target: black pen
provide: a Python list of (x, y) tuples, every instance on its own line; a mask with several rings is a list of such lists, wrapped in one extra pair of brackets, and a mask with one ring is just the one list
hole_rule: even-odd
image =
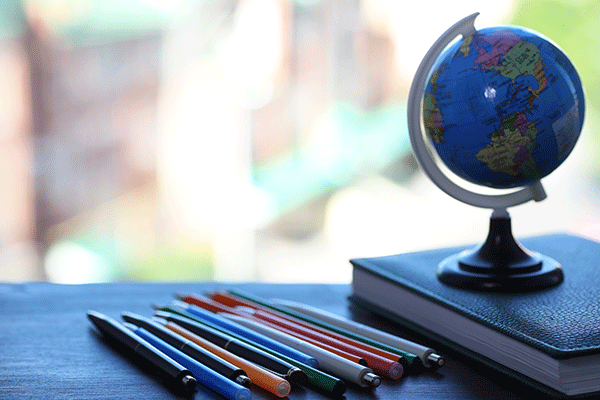
[(250, 386), (250, 380), (247, 375), (246, 372), (218, 356), (206, 350), (189, 340), (184, 338), (170, 330), (148, 318), (129, 312), (122, 312), (122, 319), (137, 326), (145, 329), (156, 336), (214, 371), (242, 385), (246, 386)]
[(299, 368), (288, 363), (270, 354), (233, 337), (203, 324), (198, 323), (188, 318), (167, 312), (157, 311), (154, 316), (174, 323), (220, 347), (236, 355), (261, 366), (275, 373), (283, 376), (295, 383), (302, 383), (307, 380), (306, 373)]
[(87, 314), (89, 319), (98, 329), (102, 334), (112, 339), (117, 341), (150, 363), (171, 379), (176, 386), (185, 390), (193, 390), (197, 385), (197, 381), (191, 372), (167, 356), (150, 344), (123, 326), (118, 322), (102, 314), (90, 309)]

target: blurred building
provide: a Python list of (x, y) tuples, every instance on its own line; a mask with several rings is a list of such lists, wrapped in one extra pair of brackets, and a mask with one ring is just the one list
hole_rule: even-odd
[(30, 83), (28, 55), (24, 49), (22, 37), (25, 31), (24, 24), (26, 20), (18, 1), (8, 1), (3, 4), (4, 13), (0, 13), (0, 75), (3, 79), (0, 85), (0, 254), (0, 274), (4, 279), (19, 280), (34, 279), (39, 277), (39, 267), (35, 242), (34, 173), (33, 169), (34, 159), (32, 129)]
[[(533, 27), (560, 43), (559, 14), (588, 21), (577, 26), (581, 42), (571, 35), (562, 36), (576, 64), (594, 44), (594, 19), (599, 8), (589, 1), (577, 7), (561, 2), (539, 2), (532, 15), (521, 2), (508, 0), (486, 3), (468, 0), (454, 2), (426, 1), (407, 5), (390, 0), (131, 0), (127, 1), (75, 0), (9, 0), (0, 13), (0, 105), (0, 280), (46, 279), (71, 283), (131, 279), (191, 280), (350, 281), (349, 258), (415, 250), (480, 240), (486, 234), (488, 214), (457, 203), (436, 189), (416, 170), (407, 135), (405, 103), (413, 73), (429, 46), (450, 24), (479, 9), (478, 25), (485, 26), (515, 21)], [(534, 212), (523, 206), (528, 233), (560, 226), (579, 226), (583, 214), (597, 205), (577, 200), (578, 207), (563, 207), (578, 199), (588, 199), (570, 187), (577, 182), (567, 174), (560, 187), (568, 196), (557, 205), (553, 196)], [(585, 63), (583, 81), (593, 82), (596, 63)], [(554, 208), (563, 210), (553, 219), (539, 217)], [(581, 163), (565, 164), (568, 171), (582, 170)], [(544, 9), (555, 17), (537, 17)]]

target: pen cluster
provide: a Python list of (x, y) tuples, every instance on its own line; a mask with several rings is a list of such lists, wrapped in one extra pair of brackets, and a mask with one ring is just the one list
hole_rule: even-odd
[(153, 364), (180, 389), (193, 390), (199, 383), (232, 400), (247, 400), (252, 398), (251, 387), (256, 385), (278, 397), (287, 397), (293, 384), (310, 387), (333, 397), (341, 397), (349, 384), (359, 388), (374, 389), (385, 380), (398, 380), (407, 372), (416, 372), (426, 368), (437, 368), (443, 365), (444, 359), (429, 348), (303, 304), (280, 300), (265, 300), (247, 293), (232, 290), (209, 293), (180, 295), (168, 305), (154, 306), (155, 312), (152, 319), (125, 311), (122, 315), (124, 322), (120, 323), (95, 311), (88, 311), (89, 320), (106, 336), (131, 349), (146, 362)]

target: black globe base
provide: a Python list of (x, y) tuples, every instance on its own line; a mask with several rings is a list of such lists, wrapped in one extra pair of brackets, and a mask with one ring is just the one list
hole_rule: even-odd
[(438, 267), (437, 273), (439, 280), (445, 284), (463, 289), (506, 292), (522, 292), (538, 290), (557, 285), (563, 281), (563, 273), (561, 265), (551, 258), (526, 249), (513, 238), (511, 227), (511, 221), (509, 217), (492, 217), (490, 221), (490, 229), (486, 241), (475, 249), (467, 250), (449, 257), (442, 261)]

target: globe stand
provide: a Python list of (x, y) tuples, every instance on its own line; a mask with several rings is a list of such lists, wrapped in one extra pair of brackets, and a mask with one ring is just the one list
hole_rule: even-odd
[(449, 257), (442, 261), (438, 267), (437, 275), (440, 281), (446, 284), (464, 289), (479, 290), (495, 290), (508, 292), (537, 290), (553, 286), (563, 282), (563, 272), (559, 263), (548, 257), (535, 252), (530, 252), (514, 239), (512, 234), (510, 217), (506, 216), (499, 217), (491, 216), (490, 227), (486, 241), (475, 249), (467, 250)]
[(506, 208), (526, 203), (531, 200), (541, 201), (547, 197), (540, 180), (510, 193), (492, 195), (473, 192), (457, 184), (444, 173), (434, 160), (434, 156), (427, 146), (422, 127), (421, 98), (424, 92), (429, 72), (446, 46), (459, 35), (466, 37), (476, 32), (474, 21), (479, 13), (475, 13), (459, 21), (447, 30), (432, 46), (426, 54), (418, 68), (410, 89), (408, 103), (408, 126), (411, 143), (415, 156), (424, 173), (444, 192), (458, 200), (473, 206), (493, 209), (489, 234), (485, 243), (475, 249), (462, 252), (445, 259), (438, 267), (438, 278), (445, 284), (469, 290), (520, 291), (537, 290), (559, 284), (563, 281), (563, 270), (558, 262), (541, 254), (528, 251), (517, 242), (512, 235), (510, 218)]

